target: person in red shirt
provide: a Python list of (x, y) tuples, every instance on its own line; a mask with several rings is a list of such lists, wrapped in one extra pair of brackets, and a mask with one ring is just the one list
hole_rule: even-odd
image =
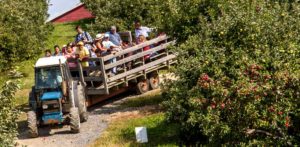
[[(65, 49), (65, 51), (64, 56), (68, 59), (75, 59), (76, 58), (75, 53), (73, 50), (73, 49), (71, 44), (68, 44)], [(69, 63), (68, 64), (70, 68), (74, 68), (77, 67), (76, 63), (71, 62)]]
[[(146, 37), (143, 35), (139, 35), (138, 40), (139, 44), (143, 43), (147, 41)], [(143, 47), (143, 51), (146, 51), (150, 49), (152, 47), (148, 46), (144, 46), (146, 47)], [(149, 60), (150, 58), (150, 54), (148, 54), (144, 56), (144, 60)]]

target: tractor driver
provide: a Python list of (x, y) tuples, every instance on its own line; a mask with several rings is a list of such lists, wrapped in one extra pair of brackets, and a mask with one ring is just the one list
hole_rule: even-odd
[(37, 87), (44, 88), (56, 88), (60, 86), (62, 82), (62, 77), (59, 73), (59, 70), (48, 70), (46, 71), (41, 71), (40, 75), (37, 77), (39, 78), (38, 83), (39, 86)]

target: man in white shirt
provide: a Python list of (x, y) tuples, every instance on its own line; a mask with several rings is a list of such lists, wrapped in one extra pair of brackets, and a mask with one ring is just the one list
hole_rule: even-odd
[[(109, 38), (109, 34), (105, 34), (104, 37), (104, 39), (102, 43), (104, 48), (108, 49), (107, 50), (107, 52), (102, 55), (107, 55), (109, 52), (113, 54), (121, 50), (121, 47), (119, 46), (117, 46), (110, 41)], [(117, 74), (117, 68), (115, 67), (113, 68), (111, 69), (113, 70), (111, 70), (113, 74)], [(118, 60), (115, 58), (113, 58), (110, 60), (112, 64), (113, 63), (114, 63)]]
[(137, 38), (141, 35), (145, 36), (147, 38), (149, 37), (149, 33), (152, 32), (153, 29), (148, 27), (142, 26), (141, 25), (140, 21), (135, 21), (135, 33), (136, 41), (138, 44), (138, 40)]

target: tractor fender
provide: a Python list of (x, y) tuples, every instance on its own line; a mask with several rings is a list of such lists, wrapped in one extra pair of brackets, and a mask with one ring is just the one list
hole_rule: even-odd
[(29, 106), (32, 110), (36, 110), (37, 108), (37, 104), (35, 96), (35, 88), (33, 85), (32, 89), (29, 94), (28, 99)]

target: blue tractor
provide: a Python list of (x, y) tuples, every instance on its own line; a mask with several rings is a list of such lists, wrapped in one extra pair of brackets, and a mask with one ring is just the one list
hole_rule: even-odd
[(86, 97), (84, 84), (78, 81), (73, 79), (70, 73), (66, 58), (62, 56), (60, 57), (49, 57), (41, 58), (36, 62), (35, 67), (35, 86), (32, 87), (32, 90), (29, 95), (29, 105), (31, 109), (27, 114), (28, 127), (29, 131), (29, 135), (32, 137), (38, 137), (39, 133), (38, 128), (43, 125), (64, 124), (69, 124), (71, 132), (76, 133), (80, 132), (80, 123), (86, 121), (87, 121), (88, 117), (86, 103)]

